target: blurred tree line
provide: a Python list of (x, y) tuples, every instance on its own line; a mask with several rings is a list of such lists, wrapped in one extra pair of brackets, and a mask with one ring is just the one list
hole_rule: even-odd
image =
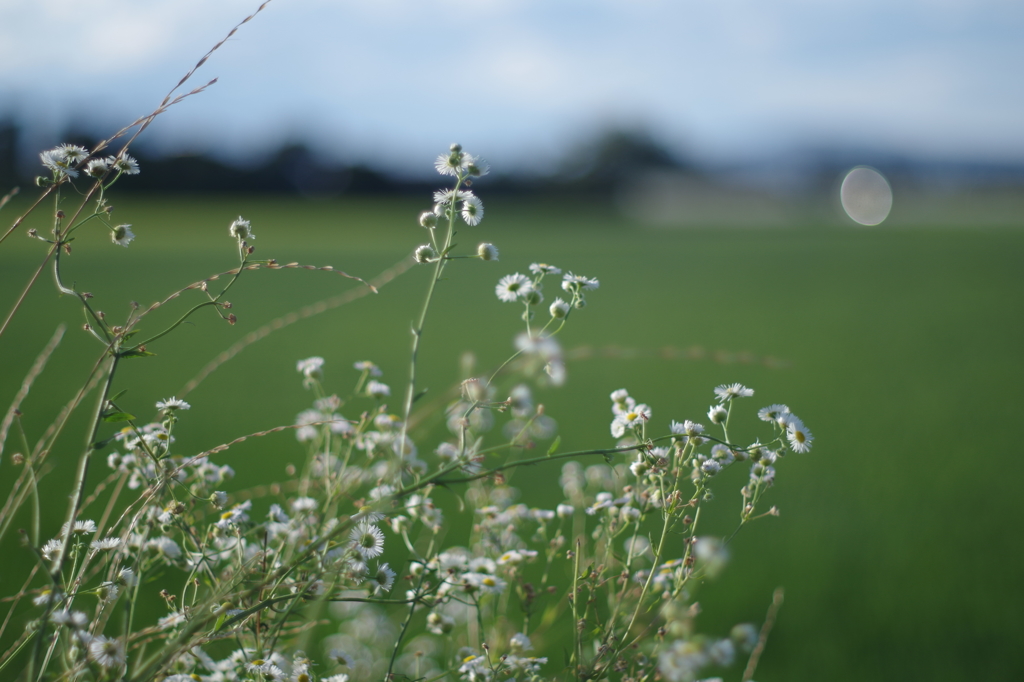
[[(402, 179), (365, 165), (326, 161), (314, 154), (306, 143), (295, 142), (284, 145), (259, 161), (243, 165), (228, 163), (206, 153), (161, 156), (150, 153), (144, 144), (134, 146), (130, 152), (139, 162), (144, 172), (118, 188), (123, 192), (154, 193), (267, 193), (317, 196), (395, 194), (415, 194), (434, 187), (435, 181)], [(557, 167), (552, 178), (498, 173), (488, 179), (489, 192), (541, 192), (550, 189), (588, 194), (606, 194), (625, 180), (646, 171), (657, 170), (698, 174), (696, 167), (668, 151), (645, 131), (611, 130), (570, 150)], [(22, 132), (16, 121), (0, 121), (0, 194), (15, 186), (27, 188), (43, 170), (34, 163), (36, 154), (21, 148)], [(92, 149), (98, 138), (78, 132), (69, 132), (57, 142), (78, 144)]]

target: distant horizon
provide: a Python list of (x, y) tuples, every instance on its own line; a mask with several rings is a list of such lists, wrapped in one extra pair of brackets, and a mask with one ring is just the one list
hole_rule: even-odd
[[(780, 173), (798, 178), (861, 165), (875, 166), (894, 172), (920, 177), (932, 177), (963, 183), (1012, 180), (1016, 184), (1024, 184), (1024, 159), (1012, 160), (908, 154), (866, 145), (845, 144), (825, 145), (798, 144), (742, 158), (700, 158), (684, 155), (670, 148), (646, 129), (613, 128), (595, 132), (594, 138), (580, 141), (575, 147), (563, 149), (561, 155), (552, 159), (556, 165), (569, 166), (577, 163), (609, 136), (623, 135), (651, 143), (670, 157), (672, 164), (681, 169), (688, 168), (708, 175), (757, 177), (761, 173)], [(133, 145), (136, 155), (162, 162), (193, 157), (235, 169), (258, 168), (267, 164), (277, 155), (290, 149), (307, 149), (323, 167), (341, 169), (364, 168), (400, 183), (429, 183), (436, 175), (429, 163), (413, 168), (402, 165), (378, 164), (339, 152), (318, 153), (316, 140), (295, 136), (242, 156), (215, 147), (203, 149), (191, 147), (175, 148), (149, 128)], [(15, 119), (0, 117), (0, 129), (11, 124), (22, 138), (14, 154), (20, 176), (35, 176), (39, 151), (70, 141), (94, 143), (114, 133), (114, 128), (92, 130), (79, 126), (33, 139), (24, 133), (32, 130)], [(513, 167), (508, 169), (495, 169), (495, 174), (514, 182), (526, 182), (551, 178), (558, 173)], [(0, 154), (7, 154), (0, 144)]]
[[(647, 130), (673, 153), (706, 164), (747, 163), (815, 149), (866, 149), (898, 157), (1000, 164), (1024, 162), (1024, 81), (1016, 71), (1024, 59), (1024, 5), (1003, 0), (912, 1), (895, 6), (882, 0), (820, 4), (782, 0), (768, 7), (750, 0), (705, 5), (667, 0), (476, 0), (383, 0), (371, 4), (348, 0), (275, 1), (234, 35), (196, 74), (183, 91), (219, 77), (217, 85), (169, 110), (146, 133), (148, 146), (163, 153), (191, 150), (234, 160), (258, 158), (289, 140), (304, 139), (323, 155), (411, 175), (454, 140), (489, 159), (497, 169), (543, 175), (572, 148), (612, 128)], [(141, 5), (130, 0), (33, 1), (0, 0), (0, 115), (31, 123), (30, 137), (44, 146), (69, 127), (111, 131), (151, 111), (195, 61), (259, 4), (253, 0), (153, 0)]]

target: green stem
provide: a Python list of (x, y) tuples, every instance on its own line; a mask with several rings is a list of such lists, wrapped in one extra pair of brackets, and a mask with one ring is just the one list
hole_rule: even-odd
[(447, 255), (452, 246), (455, 222), (457, 213), (455, 203), (458, 192), (464, 178), (459, 176), (453, 190), (453, 198), (449, 211), (449, 223), (444, 245), (439, 254), (416, 325), (412, 331), (413, 336), (408, 384), (403, 407), (402, 420), (402, 425), (398, 442), (400, 448), (404, 448), (410, 416), (416, 388), (416, 380), (418, 353), (428, 311), (437, 283), (440, 279), (448, 259)]
[[(395, 493), (395, 497), (400, 497), (432, 484), (443, 485), (458, 483), (465, 483), (484, 478), (506, 469), (579, 456), (592, 455), (609, 455), (643, 449), (647, 448), (647, 444), (638, 444), (618, 448), (583, 450), (533, 458), (514, 462), (480, 472), (472, 476), (462, 478), (441, 480), (442, 476), (462, 466), (462, 463), (454, 463), (417, 482), (401, 489)], [(668, 435), (650, 440), (653, 443), (672, 438), (678, 436)]]
[[(415, 612), (416, 606), (419, 601), (420, 592), (428, 573), (424, 565), (424, 569), (421, 573), (416, 587), (413, 593), (414, 597), (410, 605), (410, 607), (405, 619), (402, 624), (399, 635), (396, 640), (391, 656), (387, 672), (384, 678), (384, 682), (390, 682), (394, 665), (402, 642), (412, 618)], [(432, 537), (426, 553), (429, 558), (432, 553), (436, 537), (436, 532)]]

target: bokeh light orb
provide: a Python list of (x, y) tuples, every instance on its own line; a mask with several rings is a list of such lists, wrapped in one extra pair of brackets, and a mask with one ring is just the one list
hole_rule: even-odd
[(874, 226), (883, 222), (889, 216), (893, 199), (891, 187), (883, 175), (875, 169), (863, 165), (852, 169), (847, 173), (841, 185), (840, 196), (843, 209), (852, 220), (861, 225)]

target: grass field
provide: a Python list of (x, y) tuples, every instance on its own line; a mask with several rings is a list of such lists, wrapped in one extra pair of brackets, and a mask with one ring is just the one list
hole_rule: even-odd
[[(487, 198), (487, 219), (459, 235), (465, 247), (492, 240), (501, 250), (501, 262), (458, 261), (449, 270), (427, 325), (421, 385), (440, 395), (459, 378), (459, 356), (472, 350), (483, 368), (503, 361), (519, 328), (518, 309), (499, 302), (492, 291), (498, 279), (539, 259), (601, 279), (601, 287), (560, 337), (566, 349), (575, 349), (566, 386), (542, 394), (547, 410), (559, 423), (563, 449), (610, 446), (608, 393), (622, 386), (653, 407), (655, 427), (666, 429), (670, 418), (703, 421), (716, 384), (739, 381), (758, 390), (748, 409), (785, 401), (805, 420), (816, 436), (813, 452), (784, 460), (769, 498), (783, 513), (746, 529), (733, 542), (733, 563), (721, 578), (701, 592), (703, 630), (723, 635), (735, 621), (760, 621), (776, 586), (786, 586), (786, 602), (757, 676), (758, 680), (1014, 680), (1023, 668), (1024, 544), (1017, 491), (1024, 479), (1017, 422), (1024, 407), (1024, 230), (972, 228), (910, 229), (817, 227), (650, 230), (625, 222), (605, 207)], [(253, 222), (258, 257), (332, 266), (369, 279), (426, 241), (415, 221), (418, 203), (365, 200), (321, 202), (247, 198), (116, 200), (118, 220), (133, 224), (138, 239), (128, 250), (115, 247), (97, 230), (76, 242), (64, 276), (93, 293), (107, 315), (123, 317), (132, 299), (146, 304), (235, 262), (227, 225), (240, 213)], [(309, 402), (294, 368), (296, 359), (322, 354), (337, 391), (347, 391), (352, 361), (372, 358), (396, 386), (406, 375), (410, 323), (429, 273), (414, 268), (372, 296), (298, 323), (259, 342), (216, 371), (188, 399), (193, 406), (179, 432), (181, 450), (201, 450), (244, 434), (290, 422)], [(158, 357), (135, 361), (117, 381), (132, 412), (148, 415), (155, 400), (173, 395), (210, 359), (248, 332), (292, 310), (350, 289), (355, 283), (323, 272), (250, 272), (229, 296), (239, 320), (234, 328), (208, 313), (154, 349)], [(80, 331), (82, 319), (75, 301), (58, 298), (49, 279), (42, 279), (0, 342), (0, 403), (6, 409), (28, 366), (62, 319), (70, 325), (67, 337), (23, 407), (29, 435), (38, 434), (81, 382), (101, 347)], [(238, 471), (237, 488), (266, 482), (303, 454), (290, 435), (277, 435), (233, 449), (220, 457)], [(42, 257), (42, 245), (16, 234), (0, 247), (0, 297), (5, 313)], [(80, 423), (61, 442), (46, 489), (52, 529), (65, 510), (65, 487), (82, 438)], [(705, 531), (728, 535), (734, 528), (743, 474), (734, 470), (715, 486), (717, 513)], [(512, 482), (529, 490), (527, 504), (557, 499), (556, 471), (523, 469)], [(19, 560), (0, 565), (0, 583), (9, 588), (22, 572)], [(0, 465), (0, 495), (14, 477), (10, 444)], [(25, 552), (11, 541), (2, 551), (9, 557)], [(6, 225), (18, 210), (4, 209)]]

